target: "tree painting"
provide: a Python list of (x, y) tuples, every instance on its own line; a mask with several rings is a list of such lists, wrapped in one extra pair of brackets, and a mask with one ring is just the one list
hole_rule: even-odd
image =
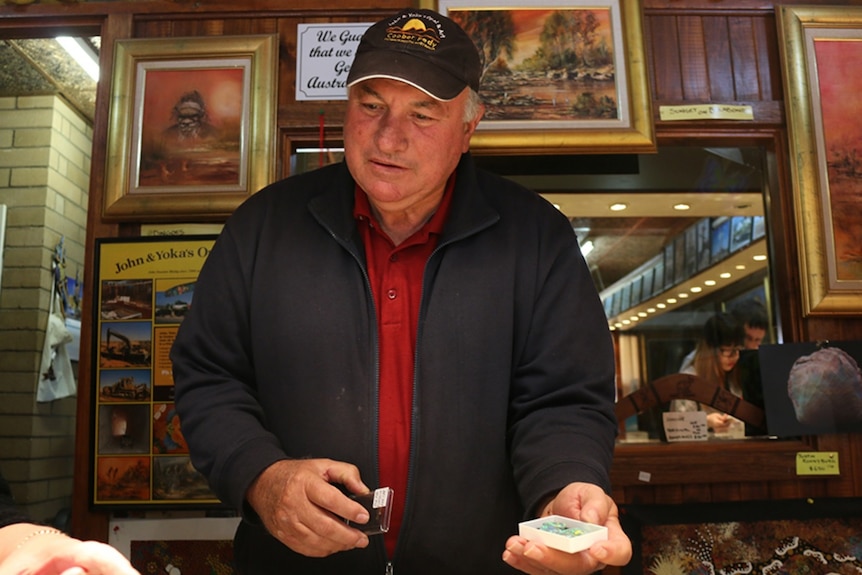
[(472, 10), (450, 9), (448, 15), (465, 29), (477, 46), (483, 66), (481, 92), (486, 105), (485, 120), (595, 120), (618, 119), (618, 102), (610, 9), (561, 9)]

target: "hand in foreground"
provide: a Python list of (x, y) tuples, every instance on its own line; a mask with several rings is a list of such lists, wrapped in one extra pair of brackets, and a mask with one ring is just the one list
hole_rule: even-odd
[(555, 514), (582, 521), (606, 526), (608, 530), (608, 540), (595, 543), (589, 549), (573, 554), (553, 549), (539, 542), (530, 542), (519, 536), (512, 536), (507, 541), (503, 559), (509, 565), (531, 575), (584, 575), (601, 569), (608, 565), (623, 566), (630, 561), (632, 553), (631, 543), (620, 526), (617, 505), (599, 486), (585, 483), (571, 483), (546, 505), (540, 516)]
[(368, 513), (360, 503), (352, 500), (333, 484), (341, 484), (352, 493), (365, 493), (370, 489), (361, 481), (359, 471), (354, 465), (327, 459), (307, 459), (303, 460), (282, 460), (265, 469), (252, 484), (246, 495), (248, 501), (258, 514), (269, 532), (292, 550), (310, 557), (321, 557), (354, 548), (365, 548), (368, 544), (368, 538), (363, 532), (345, 525), (344, 518), (364, 525), (369, 519)]
[(139, 575), (127, 559), (116, 549), (104, 543), (93, 541), (83, 541), (58, 533), (47, 533), (33, 534), (46, 529), (43, 525), (21, 523), (8, 526), (0, 530), (0, 539), (7, 548), (1, 552), (0, 575), (100, 575)]

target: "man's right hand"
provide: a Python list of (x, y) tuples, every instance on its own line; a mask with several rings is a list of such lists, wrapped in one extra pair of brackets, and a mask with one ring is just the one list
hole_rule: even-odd
[(361, 480), (358, 468), (351, 464), (326, 459), (280, 460), (264, 470), (251, 485), (246, 495), (247, 500), (258, 514), (267, 530), (292, 550), (310, 557), (323, 557), (337, 552), (368, 546), (368, 535), (346, 525), (345, 518), (362, 525), (369, 520), (369, 515), (362, 505), (346, 496), (335, 484), (341, 484), (351, 493), (365, 493), (370, 490)]

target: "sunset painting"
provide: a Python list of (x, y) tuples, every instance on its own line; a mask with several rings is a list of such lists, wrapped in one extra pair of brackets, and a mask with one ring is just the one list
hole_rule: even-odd
[(862, 39), (818, 39), (813, 43), (818, 64), (817, 68), (824, 140), (824, 151), (828, 184), (828, 206), (824, 211), (826, 217), (831, 219), (831, 228), (835, 265), (835, 274), (838, 281), (862, 281), (862, 211), (859, 207), (862, 202), (862, 117), (858, 114), (862, 106), (862, 77), (858, 72), (862, 66)]

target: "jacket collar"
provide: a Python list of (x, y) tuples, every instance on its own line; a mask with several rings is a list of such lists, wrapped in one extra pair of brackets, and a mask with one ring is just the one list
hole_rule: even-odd
[[(494, 191), (481, 188), (476, 168), (470, 153), (464, 153), (456, 169), (456, 183), (448, 220), (445, 225), (441, 244), (471, 235), (499, 220), (499, 213), (491, 204), (486, 196)], [(328, 170), (331, 178), (321, 183), (321, 192), (310, 199), (308, 206), (314, 217), (338, 239), (346, 244), (358, 242), (355, 222), (353, 216), (353, 195), (355, 184), (344, 161)]]

